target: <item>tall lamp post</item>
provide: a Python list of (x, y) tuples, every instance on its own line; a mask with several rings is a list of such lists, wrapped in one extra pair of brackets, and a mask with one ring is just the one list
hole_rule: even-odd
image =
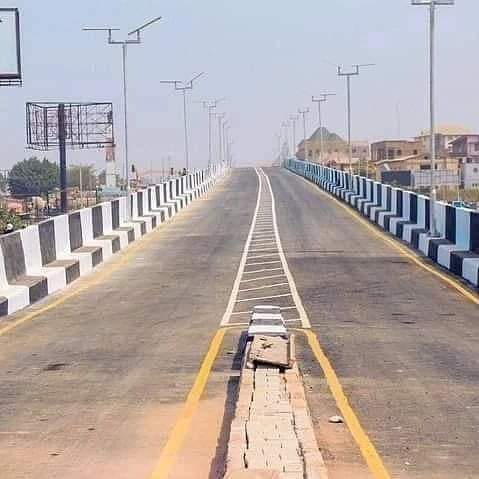
[(222, 152), (223, 148), (222, 131), (222, 122), (226, 115), (226, 113), (214, 113), (214, 115), (218, 120), (218, 158), (219, 164), (221, 164), (223, 155)]
[(183, 109), (184, 131), (184, 145), (185, 163), (187, 172), (189, 172), (189, 156), (188, 137), (187, 104), (186, 92), (193, 89), (193, 82), (202, 76), (205, 72), (202, 72), (186, 82), (176, 80), (170, 81), (160, 81), (160, 83), (165, 84), (173, 84), (175, 91), (181, 91), (183, 96)]
[[(128, 104), (127, 99), (127, 48), (129, 45), (141, 43), (141, 32), (149, 26), (159, 21), (162, 17), (158, 16), (128, 33), (128, 37), (135, 36), (132, 38), (128, 38), (124, 40), (114, 40), (112, 32), (120, 30), (118, 28), (100, 27), (87, 27), (83, 28), (83, 31), (104, 31), (108, 32), (108, 44), (113, 45), (121, 45), (122, 49), (123, 90), (124, 122), (124, 134), (125, 138), (124, 159), (126, 186), (126, 191), (127, 201), (129, 201), (130, 187), (130, 173), (128, 147), (128, 112), (127, 108)], [(127, 218), (130, 218), (131, 213), (129, 205), (127, 208)]]
[(318, 104), (318, 119), (320, 134), (320, 164), (324, 164), (323, 158), (324, 146), (324, 140), (322, 120), (322, 113), (321, 104), (327, 101), (328, 97), (335, 96), (335, 93), (323, 93), (316, 97), (312, 96), (312, 102)]
[(304, 161), (307, 161), (307, 157), (308, 157), (307, 153), (306, 142), (306, 115), (310, 112), (309, 108), (303, 109), (305, 110), (298, 109), (298, 114), (302, 115), (303, 125), (303, 136), (304, 156)]
[(430, 127), (430, 162), (431, 178), (430, 201), (430, 222), (429, 235), (434, 237), (439, 235), (437, 225), (436, 213), (435, 209), (437, 198), (435, 170), (436, 168), (436, 144), (435, 121), (435, 14), (436, 6), (447, 5), (454, 5), (456, 0), (412, 0), (411, 4), (415, 6), (429, 6), (429, 61), (430, 65), (429, 84)]
[[(348, 140), (349, 162), (349, 170), (351, 175), (353, 171), (352, 166), (352, 154), (351, 131), (351, 90), (350, 81), (352, 76), (358, 76), (362, 67), (374, 66), (374, 64), (357, 64), (352, 66), (355, 68), (351, 71), (344, 71), (343, 67), (338, 66), (338, 76), (342, 76), (346, 77), (347, 81), (347, 111), (348, 133)], [(360, 172), (358, 169), (358, 175)]]
[(284, 130), (284, 135), (288, 149), (288, 153), (289, 155), (290, 141), (290, 129), (289, 131), (290, 126), (290, 122), (288, 120), (282, 122), (281, 125)]
[(213, 111), (214, 111), (219, 103), (225, 100), (225, 98), (216, 99), (211, 101), (207, 100), (202, 100), (201, 102), (204, 108), (208, 110), (208, 168), (210, 168), (212, 163), (212, 118), (214, 115)]
[(292, 139), (293, 143), (292, 153), (296, 158), (296, 147), (297, 149), (296, 140), (296, 123), (299, 119), (299, 116), (297, 115), (290, 115), (290, 119), (292, 126), (292, 135), (293, 135)]

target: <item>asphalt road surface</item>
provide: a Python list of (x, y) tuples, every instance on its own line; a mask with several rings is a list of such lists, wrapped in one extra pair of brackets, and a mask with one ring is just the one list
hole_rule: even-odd
[[(479, 328), (479, 308), (427, 272), (418, 267), (353, 219), (351, 215), (313, 185), (285, 170), (267, 169), (276, 199), (279, 228), (287, 259), (306, 310), (322, 346), (333, 365), (353, 408), (393, 477), (408, 478), (479, 478)], [(310, 406), (315, 416), (316, 398), (328, 397), (322, 374), (313, 361), (305, 357), (301, 366), (307, 374), (306, 383), (318, 393), (309, 395)]]
[[(236, 171), (205, 197), (196, 201), (167, 224), (143, 238), (149, 243), (134, 253), (128, 263), (97, 284), (0, 337), (0, 475), (1, 479), (105, 478), (146, 479), (153, 469), (175, 419), (195, 379), (199, 366), (224, 312), (256, 203), (257, 175), (253, 169)], [(219, 391), (227, 381), (219, 380), (216, 388), (213, 376), (207, 397), (220, 397), (218, 404), (214, 404), (215, 414), (221, 419), (224, 402)], [(75, 284), (73, 290), (105, 271), (101, 270)], [(102, 267), (106, 271), (122, 258), (122, 254)], [(213, 426), (202, 427), (204, 441)]]
[[(259, 178), (253, 169), (237, 169), (204, 198), (195, 202), (177, 217), (60, 294), (8, 319), (16, 322), (35, 310), (40, 314), (0, 336), (0, 477), (4, 479), (32, 478), (159, 479), (152, 474), (178, 417), (184, 416), (183, 406), (226, 308), (255, 209)], [(309, 318), (355, 412), (393, 478), (479, 478), (479, 308), (409, 260), (362, 225), (315, 186), (285, 170), (266, 168), (274, 192), (279, 230), (286, 259)], [(238, 377), (242, 319), (236, 327), (227, 331), (198, 407), (178, 447), (169, 476), (174, 479), (203, 478), (216, 479), (221, 468)], [(372, 477), (345, 424), (328, 424), (328, 417), (338, 412), (322, 372), (302, 333), (298, 331), (298, 354), (318, 439), (332, 479)]]

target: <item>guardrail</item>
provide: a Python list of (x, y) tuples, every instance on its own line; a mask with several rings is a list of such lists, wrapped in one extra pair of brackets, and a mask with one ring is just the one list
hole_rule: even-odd
[(285, 162), (286, 168), (308, 179), (358, 210), (364, 217), (405, 242), (445, 268), (476, 286), (479, 287), (479, 212), (464, 208), (457, 208), (442, 202), (436, 202), (435, 207), (439, 237), (428, 236), (429, 224), (430, 200), (426, 196), (388, 185), (363, 177), (313, 163), (288, 158)]
[[(225, 174), (227, 167), (223, 164), (172, 179), (165, 182), (130, 194), (130, 198), (123, 197), (56, 217), (7, 235), (0, 237), (0, 316), (13, 313), (61, 289), (79, 277), (91, 272), (93, 268), (173, 216), (182, 209), (189, 205), (192, 200), (205, 194), (218, 179)], [(130, 206), (130, 215), (126, 214)]]

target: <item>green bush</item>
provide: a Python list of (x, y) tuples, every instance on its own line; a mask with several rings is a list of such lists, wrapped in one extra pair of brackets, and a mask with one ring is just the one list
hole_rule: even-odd
[[(24, 226), (21, 218), (14, 213), (8, 211), (4, 209), (0, 209), (0, 234), (4, 234), (21, 228)], [(10, 229), (6, 226), (11, 225), (14, 229)]]

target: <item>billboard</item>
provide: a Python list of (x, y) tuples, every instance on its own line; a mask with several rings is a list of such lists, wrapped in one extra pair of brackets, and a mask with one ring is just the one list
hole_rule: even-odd
[(20, 85), (22, 79), (20, 45), (20, 26), (18, 9), (14, 8), (0, 8), (0, 45), (2, 45), (2, 53), (0, 56), (0, 85)]

